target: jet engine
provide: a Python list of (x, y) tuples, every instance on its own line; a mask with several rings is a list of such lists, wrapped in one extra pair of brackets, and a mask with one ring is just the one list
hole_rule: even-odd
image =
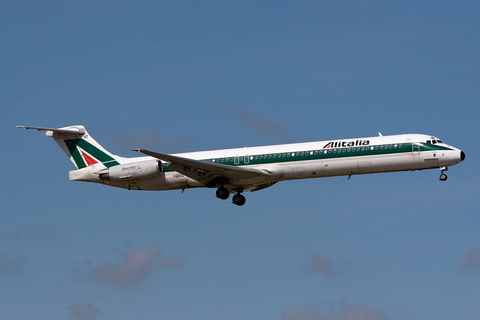
[(161, 161), (152, 159), (153, 160), (148, 160), (124, 164), (117, 165), (103, 170), (98, 173), (101, 180), (117, 181), (138, 180), (152, 178), (159, 175), (163, 172), (163, 165)]

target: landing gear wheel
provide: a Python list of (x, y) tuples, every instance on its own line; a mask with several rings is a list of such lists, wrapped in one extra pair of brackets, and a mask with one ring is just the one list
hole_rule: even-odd
[(234, 195), (232, 199), (233, 203), (239, 206), (241, 206), (245, 204), (246, 200), (244, 196), (242, 194), (238, 193)]
[(446, 181), (448, 177), (447, 176), (446, 174), (442, 173), (440, 176), (439, 180), (442, 181)]
[(230, 193), (229, 192), (225, 187), (220, 187), (216, 192), (216, 196), (220, 199), (224, 200), (228, 199)]

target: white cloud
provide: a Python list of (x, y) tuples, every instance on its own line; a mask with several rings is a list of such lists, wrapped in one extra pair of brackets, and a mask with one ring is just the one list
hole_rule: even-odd
[(472, 250), (468, 252), (466, 257), (462, 265), (463, 268), (467, 270), (480, 270), (480, 248)]
[(310, 262), (303, 267), (306, 272), (319, 272), (323, 274), (324, 276), (329, 277), (335, 277), (339, 275), (339, 272), (333, 268), (333, 263), (331, 259), (318, 255), (313, 255)]
[(287, 132), (286, 128), (282, 125), (274, 122), (268, 118), (264, 118), (260, 117), (252, 112), (238, 107), (231, 107), (227, 102), (218, 101), (211, 107), (211, 111), (233, 115), (234, 117), (249, 128), (252, 132), (263, 135), (267, 135), (277, 139), (281, 139), (285, 137)]
[(23, 243), (28, 242), (35, 242), (44, 240), (57, 239), (62, 238), (62, 234), (61, 229), (58, 225), (52, 223), (48, 224), (35, 223), (27, 226), (19, 227), (12, 233), (12, 237), (19, 242)]
[(103, 312), (99, 309), (90, 303), (84, 303), (86, 304), (79, 303), (71, 305), (67, 309), (71, 310), (70, 311), (70, 315), (74, 318), (80, 320), (93, 320), (102, 315), (103, 315)]
[(161, 249), (156, 245), (152, 244), (126, 253), (117, 252), (124, 258), (124, 261), (117, 263), (107, 263), (96, 266), (84, 276), (88, 279), (95, 282), (111, 284), (119, 288), (134, 287), (141, 283), (149, 277), (153, 271), (157, 269), (176, 268), (183, 266), (186, 262), (185, 259), (173, 256), (164, 256)]
[(322, 316), (318, 307), (313, 305), (308, 305), (297, 309), (288, 310), (284, 312), (281, 318), (281, 319), (292, 320), (314, 320), (321, 319)]
[(12, 254), (4, 254), (0, 255), (0, 277), (5, 275), (6, 276), (23, 276), (24, 274), (22, 268), (25, 264), (27, 261), (27, 259), (19, 257), (17, 257)]
[(338, 311), (324, 312), (318, 307), (314, 305), (309, 305), (296, 309), (288, 310), (283, 313), (280, 319), (287, 320), (392, 320), (392, 318), (388, 318), (382, 311), (376, 310), (366, 304), (360, 303), (356, 305), (350, 305), (346, 302), (342, 302)]
[(129, 151), (134, 148), (150, 148), (168, 151), (173, 150), (177, 152), (187, 150), (195, 139), (191, 136), (169, 137), (167, 133), (160, 133), (157, 128), (151, 127), (145, 127), (132, 132), (130, 132), (123, 130), (115, 130), (110, 134), (110, 138), (118, 144), (121, 149), (126, 149)]

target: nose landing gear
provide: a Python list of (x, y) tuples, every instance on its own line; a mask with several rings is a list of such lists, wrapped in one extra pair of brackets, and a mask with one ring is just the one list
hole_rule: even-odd
[(448, 178), (446, 174), (444, 174), (444, 171), (446, 171), (449, 169), (446, 167), (442, 167), (440, 168), (441, 172), (439, 180), (442, 181), (446, 181), (447, 179)]

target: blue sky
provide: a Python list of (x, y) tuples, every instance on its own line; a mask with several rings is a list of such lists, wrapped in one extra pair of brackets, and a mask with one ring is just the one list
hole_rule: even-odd
[[(266, 2), (68, 1), (14, 1), (0, 4), (0, 90), (3, 176), (1, 185), (0, 264), (0, 308), (3, 319), (284, 319), (288, 320), (425, 319), (477, 319), (480, 309), (479, 179), (474, 164), (478, 156), (480, 85), (480, 5), (478, 1), (404, 1)], [(83, 123), (93, 137), (111, 152), (124, 156), (135, 156), (131, 148), (146, 148), (165, 153), (370, 136), (382, 134), (421, 133), (434, 135), (466, 152), (466, 161), (449, 169), (447, 183), (438, 182), (438, 170), (282, 182), (261, 192), (248, 193), (244, 208), (216, 199), (212, 189), (160, 192), (136, 192), (68, 180), (68, 171), (75, 169), (57, 145), (42, 133), (15, 129), (15, 125), (59, 127)]]

